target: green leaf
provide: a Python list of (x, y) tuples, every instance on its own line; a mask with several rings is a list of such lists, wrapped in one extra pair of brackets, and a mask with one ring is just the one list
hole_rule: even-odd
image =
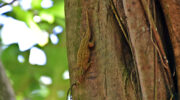
[(32, 0), (31, 7), (32, 5), (32, 9), (41, 9), (42, 8), (41, 5), (42, 0)]

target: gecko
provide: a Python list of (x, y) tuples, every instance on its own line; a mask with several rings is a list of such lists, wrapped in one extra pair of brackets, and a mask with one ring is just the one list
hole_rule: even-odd
[(86, 18), (86, 25), (87, 23), (86, 27), (86, 31), (83, 35), (83, 39), (82, 37), (79, 48), (77, 54), (77, 66), (79, 71), (78, 72), (76, 83), (81, 83), (84, 78), (84, 76), (89, 67), (91, 63), (89, 62), (91, 53), (90, 48), (94, 47), (94, 41), (91, 41), (92, 35), (90, 28), (88, 16), (88, 12), (87, 11), (85, 12)]
[(76, 86), (83, 82), (84, 78), (85, 75), (87, 71), (90, 66), (91, 63), (89, 62), (90, 60), (91, 53), (90, 48), (94, 47), (94, 41), (95, 40), (91, 41), (92, 35), (90, 28), (88, 14), (87, 10), (85, 13), (86, 17), (86, 32), (84, 33), (82, 38), (80, 44), (77, 54), (77, 61), (76, 65), (77, 63), (76, 67), (78, 68), (78, 73), (75, 75), (78, 75), (74, 78), (76, 78), (75, 81), (68, 90), (67, 95), (67, 99), (65, 100), (68, 100), (68, 96), (71, 91), (71, 97), (72, 95), (72, 90), (73, 86)]

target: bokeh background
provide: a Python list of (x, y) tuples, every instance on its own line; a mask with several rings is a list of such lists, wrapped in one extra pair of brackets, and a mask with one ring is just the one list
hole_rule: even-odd
[[(69, 76), (67, 58), (65, 30), (64, 0), (17, 0), (10, 5), (6, 5), (0, 8), (0, 54), (1, 60), (6, 70), (6, 72), (9, 78), (15, 92), (17, 100), (65, 100), (67, 91), (69, 87)], [(0, 0), (0, 6), (6, 3), (12, 2), (14, 0)]]

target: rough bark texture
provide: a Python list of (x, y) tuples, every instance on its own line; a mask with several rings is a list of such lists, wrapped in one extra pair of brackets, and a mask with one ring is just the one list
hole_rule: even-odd
[(172, 43), (174, 54), (175, 63), (177, 75), (178, 87), (178, 94), (180, 97), (180, 0), (160, 0), (160, 2), (162, 6), (165, 16), (169, 32), (170, 38)]
[[(156, 51), (157, 52), (153, 44), (152, 37), (153, 39), (152, 35), (151, 30), (148, 24), (146, 16), (145, 16), (143, 8), (140, 1), (138, 0), (125, 0), (124, 3), (125, 12), (127, 16), (127, 22), (130, 36), (134, 51), (134, 54), (136, 61), (138, 69), (140, 84), (141, 85), (142, 97), (143, 100), (151, 100), (155, 99), (160, 100), (164, 100), (166, 99), (168, 95), (167, 96), (166, 84), (163, 77), (163, 72), (160, 68), (164, 67), (159, 63), (156, 60), (157, 54), (155, 55)], [(155, 67), (157, 72), (155, 74)], [(154, 95), (156, 94), (162, 94), (160, 95)], [(162, 81), (157, 81), (157, 80), (161, 80)], [(157, 74), (156, 75), (156, 76), (153, 75)]]
[[(120, 20), (128, 36), (128, 40), (126, 40), (114, 14), (111, 8), (111, 4), (109, 0), (65, 0), (66, 22), (67, 44), (68, 51), (69, 71), (70, 69), (71, 84), (77, 81), (76, 77), (78, 73), (77, 58), (77, 54), (82, 37), (87, 28), (86, 17), (85, 12), (88, 12), (89, 19), (92, 38), (95, 42), (95, 48), (90, 49), (91, 57), (89, 58), (90, 66), (85, 75), (85, 80), (78, 85), (72, 88), (73, 100), (142, 100), (169, 100), (173, 94), (173, 90), (174, 86), (171, 87), (168, 78), (171, 78), (171, 74), (169, 77), (167, 70), (163, 65), (159, 57), (160, 56), (157, 50), (156, 45), (156, 41), (152, 33), (153, 33), (141, 1), (142, 0), (113, 0), (114, 5)], [(154, 17), (154, 21), (160, 34), (162, 41), (160, 41), (164, 46), (166, 53), (168, 53), (167, 48), (165, 34), (167, 35), (166, 29), (163, 25), (164, 20), (162, 18), (161, 11), (157, 8), (161, 5), (156, 4), (156, 1), (154, 7), (152, 2), (149, 2), (149, 6), (151, 10)], [(173, 63), (170, 60), (169, 64)], [(126, 41), (130, 41), (129, 43)]]
[[(85, 17), (84, 13), (87, 9), (89, 17), (90, 26), (93, 36), (95, 42), (95, 46), (92, 52), (91, 59), (90, 57), (92, 63), (86, 75), (85, 81), (79, 86), (73, 88), (73, 99), (76, 100), (80, 99), (81, 100), (117, 100), (121, 99), (123, 100), (134, 99), (138, 98), (137, 93), (133, 88), (135, 84), (132, 84), (131, 80), (127, 80), (130, 76), (127, 68), (126, 67), (125, 63), (129, 64), (129, 68), (133, 69), (132, 58), (127, 55), (125, 57), (129, 59), (124, 59), (123, 53), (128, 51), (129, 56), (131, 56), (129, 53), (130, 51), (128, 47), (125, 43), (125, 39), (122, 39), (122, 34), (110, 8), (109, 1), (82, 1), (73, 0), (71, 1), (66, 1), (66, 20), (67, 40), (73, 40), (71, 41), (67, 41), (68, 51), (69, 59), (68, 57), (69, 62), (71, 77), (71, 83), (73, 83), (76, 75), (76, 62), (77, 52), (80, 42), (81, 36), (86, 28), (85, 25)], [(74, 27), (67, 27), (71, 25)], [(124, 88), (129, 87), (126, 89)]]
[(5, 71), (1, 63), (0, 64), (0, 100), (15, 100), (15, 97), (14, 92), (8, 79), (5, 73)]

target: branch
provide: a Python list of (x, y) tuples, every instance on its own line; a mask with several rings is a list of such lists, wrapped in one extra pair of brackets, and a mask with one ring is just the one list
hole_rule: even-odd
[(9, 3), (2, 3), (0, 6), (0, 8), (4, 7), (4, 6), (13, 4), (15, 1), (18, 1), (16, 0), (14, 0)]

